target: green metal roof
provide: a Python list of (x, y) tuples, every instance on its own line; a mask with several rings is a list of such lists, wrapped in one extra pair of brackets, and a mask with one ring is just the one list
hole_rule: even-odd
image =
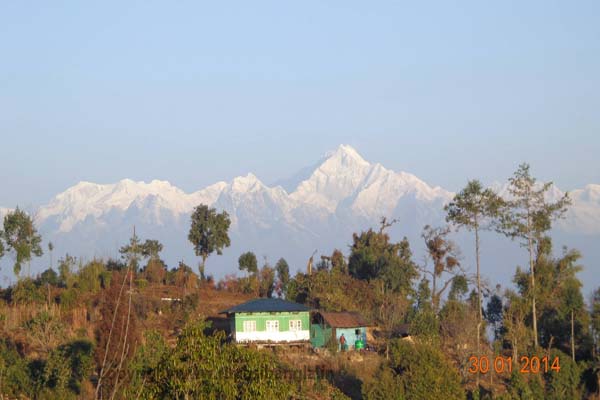
[(301, 304), (300, 304), (280, 299), (264, 298), (259, 298), (238, 305), (222, 311), (219, 313), (228, 313), (226, 314), (242, 312), (286, 312), (309, 311), (311, 309)]

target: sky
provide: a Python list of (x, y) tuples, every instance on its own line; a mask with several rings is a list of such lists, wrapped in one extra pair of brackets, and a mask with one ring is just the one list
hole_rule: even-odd
[(431, 184), (458, 191), (471, 177), (490, 183), (507, 179), (522, 161), (530, 162), (534, 175), (569, 190), (600, 181), (600, 1), (405, 2), (344, 1), (134, 2), (1, 2), (0, 13), (0, 207), (40, 205), (81, 180), (110, 184), (124, 178), (139, 180), (164, 179), (189, 192), (251, 171), (268, 184), (316, 162), (324, 153), (344, 143), (354, 146), (365, 158), (395, 170), (411, 172)]

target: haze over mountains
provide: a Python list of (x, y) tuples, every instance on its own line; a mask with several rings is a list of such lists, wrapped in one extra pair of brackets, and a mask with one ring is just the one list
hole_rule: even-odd
[[(35, 219), (45, 242), (52, 241), (55, 246), (55, 259), (68, 252), (88, 259), (94, 257), (119, 257), (118, 248), (128, 240), (135, 225), (139, 237), (159, 239), (165, 246), (163, 258), (171, 268), (180, 260), (195, 267), (197, 260), (187, 239), (190, 214), (194, 206), (203, 203), (229, 212), (232, 222), (230, 233), (232, 244), (221, 256), (211, 256), (207, 263), (207, 272), (218, 278), (237, 271), (237, 258), (242, 252), (250, 250), (274, 263), (280, 257), (286, 257), (293, 270), (304, 269), (308, 258), (315, 251), (328, 255), (337, 247), (347, 254), (352, 233), (371, 227), (377, 227), (382, 216), (399, 220), (390, 231), (395, 240), (407, 235), (411, 243), (417, 261), (422, 262), (422, 242), (420, 232), (425, 224), (439, 225), (444, 223), (443, 207), (455, 194), (440, 187), (432, 187), (411, 173), (390, 171), (380, 164), (367, 162), (350, 146), (342, 145), (316, 164), (270, 186), (262, 182), (252, 174), (235, 178), (230, 182), (219, 182), (193, 193), (187, 193), (165, 181), (135, 182), (126, 178), (114, 184), (101, 184), (81, 182), (59, 194), (35, 212)], [(586, 290), (599, 284), (598, 263), (600, 252), (595, 244), (600, 238), (600, 185), (591, 184), (570, 193), (573, 204), (565, 219), (559, 222), (553, 233), (557, 250), (564, 244), (580, 249), (584, 255)], [(525, 257), (518, 245), (494, 234), (484, 235), (484, 274), (493, 281), (508, 282), (516, 264), (525, 262)], [(457, 239), (463, 250), (465, 267), (472, 269), (470, 237), (458, 234)], [(564, 192), (553, 186), (550, 196), (559, 198)], [(37, 271), (48, 264), (48, 260), (33, 263)], [(494, 188), (502, 194), (505, 190), (505, 185), (493, 184)], [(0, 217), (9, 210), (0, 208)], [(5, 258), (3, 266), (9, 265)]]

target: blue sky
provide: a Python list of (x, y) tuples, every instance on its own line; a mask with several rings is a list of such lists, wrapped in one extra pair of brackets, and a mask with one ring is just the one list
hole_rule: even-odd
[(458, 2), (354, 2), (350, 1), (254, 2), (17, 2), (2, 2), (0, 8), (0, 206), (38, 205), (82, 179), (106, 184), (126, 177), (138, 180), (165, 179), (188, 191), (251, 171), (268, 183), (294, 173), (341, 143), (351, 144), (368, 160), (377, 161), (392, 169), (409, 171), (431, 183), (457, 191), (470, 177), (489, 182), (506, 179), (520, 161), (530, 161), (538, 178), (554, 180), (563, 190), (600, 182), (600, 1)]

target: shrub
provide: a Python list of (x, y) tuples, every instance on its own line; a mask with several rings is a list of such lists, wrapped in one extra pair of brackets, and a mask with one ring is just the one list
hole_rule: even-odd
[(407, 400), (430, 399), (464, 399), (465, 395), (458, 372), (438, 348), (428, 344), (412, 343), (398, 339), (390, 341), (390, 366), (397, 375), (404, 389), (405, 396)]

